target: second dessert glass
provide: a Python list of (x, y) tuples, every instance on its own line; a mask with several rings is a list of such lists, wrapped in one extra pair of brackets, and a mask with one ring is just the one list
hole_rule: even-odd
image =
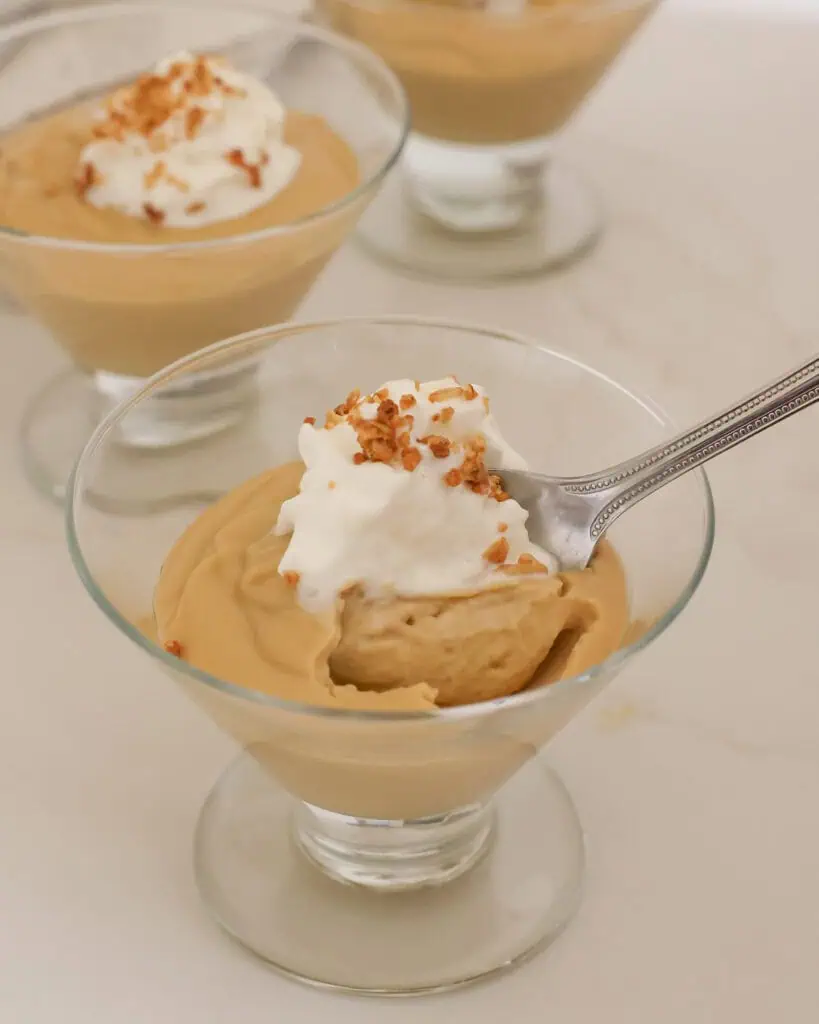
[[(585, 858), (582, 833), (570, 796), (537, 754), (635, 655), (662, 634), (690, 600), (706, 568), (715, 532), (711, 494), (703, 473), (693, 473), (646, 500), (612, 527), (611, 536), (626, 566), (633, 623), (625, 647), (584, 675), (499, 700), (442, 710), (438, 714), (353, 712), (284, 701), (207, 674), (168, 654), (156, 641), (151, 611), (154, 587), (168, 549), (203, 508), (251, 476), (297, 457), (297, 433), (306, 413), (319, 415), (356, 386), (369, 390), (397, 377), (435, 379), (451, 374), (488, 386), (503, 436), (538, 470), (578, 475), (621, 460), (669, 436), (671, 426), (656, 407), (570, 357), (504, 332), (432, 321), (382, 318), (280, 326), (216, 345), (162, 372), (100, 425), (72, 474), (67, 510), (70, 551), (81, 580), (112, 626), (138, 646), (244, 749), (214, 787), (200, 815), (195, 842), (195, 874), (204, 901), (224, 930), (268, 963), (303, 981), (366, 993), (405, 994), (454, 987), (510, 967), (554, 939), (571, 917), (580, 898)], [(144, 407), (197, 374), (228, 371), (249, 361), (258, 362), (260, 398), (252, 416), (222, 435), (145, 459), (116, 440)]]
[[(11, 23), (0, 28), (0, 129), (5, 134), (30, 121), (103, 95), (124, 82), (130, 82), (165, 56), (183, 51), (216, 53), (273, 88), (288, 108), (321, 116), (357, 155), (360, 184), (341, 200), (290, 223), (251, 234), (180, 244), (100, 244), (28, 235), (0, 226), (0, 289), (48, 328), (75, 365), (48, 385), (29, 406), (22, 428), (24, 462), (31, 478), (45, 492), (61, 499), (70, 469), (100, 417), (166, 364), (225, 337), (289, 319), (331, 256), (348, 235), (398, 157), (407, 133), (408, 110), (402, 88), (381, 60), (361, 46), (326, 31), (249, 6), (206, 7), (167, 0), (163, 3), (96, 4)], [(247, 364), (188, 378), (183, 385), (163, 391), (120, 431), (120, 441), (140, 449), (158, 449), (220, 430), (243, 414), (255, 396), (255, 368)]]
[(492, 280), (566, 264), (586, 252), (600, 234), (601, 218), (596, 199), (573, 172), (554, 159), (559, 135), (659, 0), (318, 0), (319, 9), (332, 27), (366, 44), (391, 66), (408, 92), (414, 125), (401, 168), (362, 222), (358, 233), (371, 251), (403, 267), (440, 278)]

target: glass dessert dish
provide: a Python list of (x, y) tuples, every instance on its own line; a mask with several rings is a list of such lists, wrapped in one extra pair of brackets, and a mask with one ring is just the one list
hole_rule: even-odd
[(413, 128), (402, 162), (401, 174), (394, 177), (360, 225), (359, 236), (371, 252), (411, 270), (438, 277), (472, 280), (503, 278), (563, 265), (583, 255), (599, 237), (602, 219), (595, 198), (575, 175), (554, 158), (560, 133), (659, 0), (360, 0), (319, 0), (319, 8), (330, 25), (378, 53), (397, 74), (409, 96)]
[[(142, 650), (241, 746), (242, 753), (215, 785), (201, 813), (195, 836), (195, 873), (203, 900), (224, 930), (267, 963), (303, 981), (364, 993), (411, 994), (457, 986), (513, 966), (553, 940), (570, 919), (580, 899), (584, 867), (583, 835), (569, 794), (538, 753), (629, 661), (667, 629), (691, 599), (707, 566), (715, 531), (711, 494), (704, 474), (695, 472), (652, 496), (614, 525), (610, 534), (628, 579), (629, 627), (620, 650), (583, 674), (502, 698), (424, 712), (353, 710), (277, 698), (196, 668), (159, 643), (152, 611), (159, 573), (178, 537), (213, 502), (251, 477), (297, 457), (296, 440), (306, 413), (332, 408), (340, 393), (401, 377), (435, 379), (454, 373), (462, 380), (491, 381), (493, 411), (507, 441), (536, 469), (576, 475), (614, 463), (668, 436), (672, 427), (657, 408), (591, 368), (538, 343), (490, 329), (397, 317), (276, 326), (215, 345), (161, 372), (100, 424), (74, 470), (66, 499), (70, 552), (83, 584), (112, 625)], [(170, 448), (147, 459), (116, 439), (143, 407), (194, 375), (227, 371), (251, 361), (258, 365), (259, 401), (233, 429), (184, 448)]]
[[(11, 22), (0, 28), (0, 186), (0, 291), (44, 325), (74, 365), (48, 385), (30, 404), (21, 430), (25, 465), (37, 487), (60, 499), (73, 462), (102, 416), (161, 367), (225, 337), (289, 319), (380, 186), (404, 145), (408, 114), (403, 90), (387, 67), (364, 47), (327, 31), (250, 6), (206, 7), (170, 2), (98, 4)], [(119, 434), (120, 442), (142, 449), (159, 449), (223, 429), (250, 408), (255, 392), (255, 368), (235, 365), (229, 372), (194, 377), (151, 402)], [(130, 120), (122, 131), (123, 109), (140, 126), (137, 135), (151, 162), (149, 172), (134, 177), (127, 150), (135, 131)], [(184, 114), (184, 134), (168, 143), (159, 136)], [(133, 195), (152, 201), (130, 206)]]

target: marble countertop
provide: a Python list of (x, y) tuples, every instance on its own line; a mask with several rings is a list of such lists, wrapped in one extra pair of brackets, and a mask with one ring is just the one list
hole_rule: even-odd
[[(60, 514), (32, 494), (19, 469), (15, 432), (27, 398), (60, 364), (56, 350), (37, 330), (8, 315), (1, 320), (4, 371), (0, 377), (0, 635), (7, 658), (0, 715), (0, 1018), (10, 1022), (297, 1022), (319, 1020), (380, 1024), (414, 1020), (423, 1008), (430, 1022), (456, 1019), (677, 1024), (768, 1024), (770, 1020), (810, 1021), (819, 1009), (819, 811), (819, 632), (815, 629), (819, 571), (813, 502), (819, 499), (815, 413), (807, 412), (719, 460), (711, 474), (718, 508), (718, 540), (707, 579), (683, 618), (548, 748), (548, 756), (572, 788), (588, 834), (590, 858), (586, 899), (578, 918), (552, 949), (509, 977), (446, 997), (398, 1003), (364, 1001), (307, 990), (273, 975), (222, 937), (200, 905), (191, 876), (191, 829), (205, 794), (232, 754), (231, 744), (115, 634), (87, 599), (69, 564)], [(493, 288), (444, 287), (396, 277), (348, 247), (332, 265), (302, 313), (416, 312), (482, 319), (536, 335), (544, 324), (580, 357), (651, 393), (684, 421), (698, 416), (815, 352), (819, 311), (819, 139), (813, 113), (819, 89), (819, 23), (794, 5), (789, 18), (774, 18), (761, 3), (748, 3), (743, 16), (670, 0), (567, 137), (566, 152), (598, 186), (607, 204), (611, 230), (593, 257), (565, 274)]]

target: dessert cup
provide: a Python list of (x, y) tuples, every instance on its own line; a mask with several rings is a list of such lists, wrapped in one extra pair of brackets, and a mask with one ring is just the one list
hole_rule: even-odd
[[(161, 4), (98, 4), (14, 22), (0, 28), (0, 124), (6, 133), (28, 121), (101, 96), (136, 77), (165, 56), (185, 50), (218, 54), (275, 89), (287, 108), (321, 116), (356, 155), (359, 184), (343, 198), (279, 227), (212, 240), (165, 244), (145, 245), (85, 242), (29, 235), (0, 226), (0, 289), (45, 326), (75, 366), (49, 383), (29, 406), (22, 428), (24, 462), (38, 488), (60, 499), (73, 463), (100, 417), (166, 364), (225, 337), (289, 319), (327, 262), (347, 236), (397, 158), (407, 132), (407, 106), (401, 87), (387, 67), (363, 47), (323, 30), (249, 6), (206, 7), (168, 1)], [(255, 395), (255, 369), (249, 363), (222, 373), (198, 375), (143, 406), (141, 415), (119, 432), (120, 442), (142, 449), (164, 448), (222, 429), (247, 411)]]
[[(156, 641), (151, 612), (153, 591), (164, 557), (183, 530), (208, 504), (252, 475), (296, 457), (296, 438), (305, 413), (328, 409), (353, 387), (372, 389), (388, 378), (438, 379), (450, 373), (491, 387), (493, 410), (506, 439), (537, 469), (580, 475), (661, 441), (673, 428), (656, 406), (574, 359), (520, 337), (484, 328), (397, 317), (278, 326), (213, 346), (160, 373), (100, 424), (70, 478), (66, 522), (71, 555), (83, 583), (108, 620), (238, 742), (243, 752), (216, 784), (201, 813), (195, 837), (195, 871), (202, 898), (225, 931), (267, 963), (303, 981), (364, 993), (410, 994), (457, 986), (511, 967), (551, 941), (567, 923), (581, 898), (584, 840), (571, 798), (538, 753), (634, 657), (669, 627), (695, 592), (708, 562), (714, 535), (713, 505), (705, 475), (695, 472), (648, 499), (611, 529), (629, 581), (632, 626), (623, 648), (585, 674), (511, 697), (428, 713), (353, 712), (285, 701), (242, 687), (242, 679), (216, 679), (167, 653)], [(192, 375), (229, 370), (249, 361), (259, 364), (259, 399), (252, 414), (230, 430), (189, 447), (145, 455), (116, 441), (119, 433), (145, 406)]]
[(337, 30), (365, 44), (384, 59), (399, 77), (410, 99), (413, 128), (400, 169), (361, 222), (358, 235), (371, 252), (404, 268), (429, 276), (468, 280), (498, 279), (565, 265), (588, 251), (600, 235), (602, 221), (596, 198), (559, 158), (559, 135), (659, 0), (384, 0), (317, 0), (324, 19)]

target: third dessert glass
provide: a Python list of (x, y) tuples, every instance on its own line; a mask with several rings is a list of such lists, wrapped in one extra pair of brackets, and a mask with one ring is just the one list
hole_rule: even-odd
[[(303, 980), (364, 992), (412, 993), (458, 985), (513, 965), (557, 936), (578, 905), (583, 871), (583, 838), (571, 800), (557, 777), (534, 755), (593, 698), (634, 655), (662, 634), (686, 605), (705, 571), (713, 539), (713, 508), (705, 476), (696, 472), (647, 499), (611, 529), (628, 581), (631, 626), (620, 650), (582, 674), (495, 700), (418, 712), (317, 706), (260, 692), (246, 679), (211, 676), (158, 645), (152, 612), (159, 573), (178, 537), (210, 504), (251, 477), (297, 458), (296, 443), (304, 416), (334, 407), (340, 394), (399, 378), (436, 380), (455, 372), (461, 381), (490, 382), (493, 413), (505, 438), (535, 469), (575, 475), (615, 462), (669, 435), (670, 425), (653, 405), (571, 358), (515, 336), (480, 328), (397, 317), (281, 326), (219, 344), (164, 371), (99, 426), (71, 480), (67, 514), (71, 554), (85, 586), (108, 620), (176, 681), (245, 750), (212, 790), (196, 828), (195, 869), (203, 899), (222, 927), (265, 961)], [(142, 407), (191, 376), (239, 367), (249, 360), (258, 361), (260, 398), (253, 415), (234, 430), (145, 461), (115, 439)], [(261, 613), (272, 604), (269, 565), (231, 561), (238, 534), (226, 535), (207, 554), (223, 586), (256, 587)], [(219, 626), (224, 643), (265, 650), (273, 634), (249, 626), (230, 609)], [(207, 599), (199, 583), (187, 591), (199, 608)], [(277, 635), (283, 648), (297, 631), (285, 626)]]
[(553, 160), (558, 135), (659, 0), (317, 0), (331, 26), (370, 47), (394, 69), (409, 95), (413, 125), (402, 168), (361, 223), (360, 234), (370, 249), (392, 261), (432, 275), (468, 279), (500, 278), (566, 263), (586, 251), (599, 235), (600, 217), (595, 200), (575, 176)]
[[(55, 380), (30, 407), (22, 429), (26, 467), (40, 487), (59, 498), (74, 461), (101, 415), (164, 365), (232, 334), (289, 319), (327, 262), (348, 234), (396, 160), (405, 139), (408, 113), (402, 88), (387, 67), (365, 48), (328, 32), (248, 6), (205, 7), (168, 2), (99, 4), (20, 21), (0, 28), (0, 287), (47, 327), (77, 367)], [(242, 414), (255, 394), (253, 367), (246, 365), (192, 379), (149, 404), (120, 434), (120, 441), (142, 449), (159, 449), (221, 429)]]

